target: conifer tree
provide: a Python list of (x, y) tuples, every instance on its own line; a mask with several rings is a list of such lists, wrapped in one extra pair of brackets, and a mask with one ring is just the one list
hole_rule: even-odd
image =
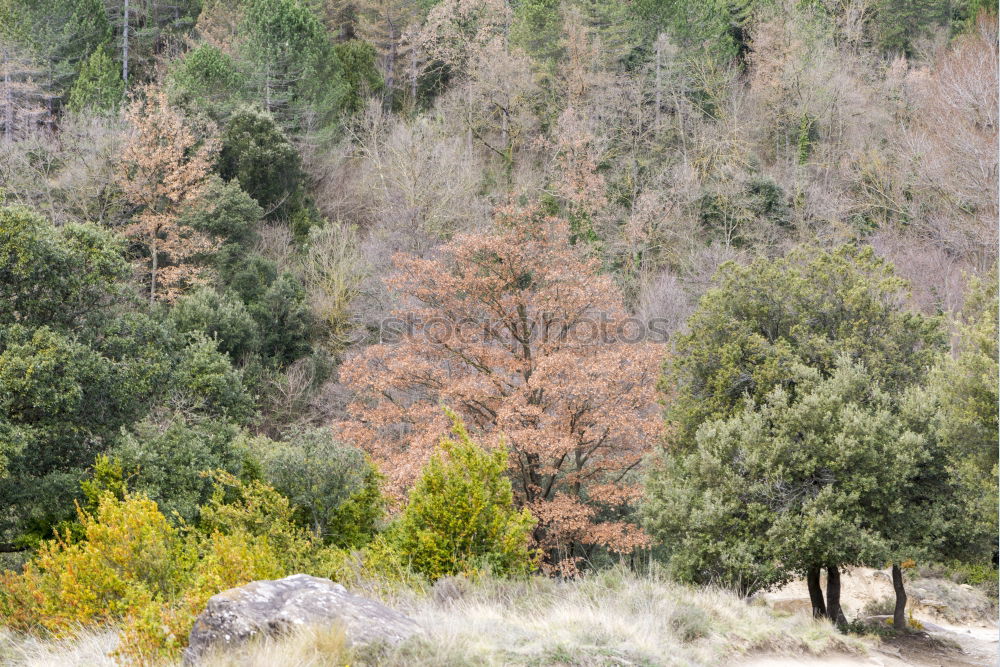
[(92, 110), (96, 112), (116, 110), (121, 101), (125, 87), (117, 67), (109, 55), (105, 45), (101, 45), (85, 61), (69, 95), (69, 108), (74, 111)]

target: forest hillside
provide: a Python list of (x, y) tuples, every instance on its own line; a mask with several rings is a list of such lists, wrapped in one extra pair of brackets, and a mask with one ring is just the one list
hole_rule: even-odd
[[(0, 0), (0, 659), (88, 663), (97, 653), (126, 664), (180, 661), (196, 619), (216, 593), (249, 583), (309, 573), (413, 614), (424, 638), (364, 651), (336, 632), (306, 637), (300, 664), (712, 664), (758, 653), (861, 652), (880, 640), (910, 643), (927, 609), (941, 623), (974, 607), (977, 621), (996, 621), (998, 524), (998, 36), (996, 5), (977, 0)], [(881, 570), (892, 593), (862, 609), (840, 593), (857, 568)], [(802, 585), (802, 610), (779, 610), (767, 596)]]

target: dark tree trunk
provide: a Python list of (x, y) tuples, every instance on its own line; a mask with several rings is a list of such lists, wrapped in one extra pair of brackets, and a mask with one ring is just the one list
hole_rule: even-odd
[(899, 565), (894, 563), (892, 566), (892, 581), (895, 594), (895, 605), (893, 617), (893, 623), (894, 627), (897, 631), (901, 631), (905, 630), (907, 626), (906, 622), (905, 611), (907, 600), (901, 569)]
[(820, 567), (810, 567), (807, 573), (807, 583), (814, 617), (822, 617), (826, 615), (826, 607), (820, 582)]
[(827, 568), (827, 592), (826, 609), (828, 618), (836, 624), (840, 624), (847, 623), (841, 608), (840, 599), (841, 585), (839, 568), (835, 565), (829, 565)]

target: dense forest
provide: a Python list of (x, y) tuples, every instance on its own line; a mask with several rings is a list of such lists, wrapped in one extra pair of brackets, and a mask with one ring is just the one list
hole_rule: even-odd
[(410, 583), (457, 575), (580, 577), (611, 567), (661, 571), (680, 583), (721, 585), (746, 597), (804, 577), (815, 613), (847, 628), (836, 590), (841, 569), (864, 565), (893, 569), (896, 628), (906, 626), (904, 580), (913, 563), (942, 563), (995, 583), (997, 535), (998, 40), (996, 6), (981, 0), (0, 0), (0, 540), (6, 572), (0, 579), (0, 623), (18, 631), (64, 633), (82, 624), (119, 623), (125, 659), (176, 659), (207, 597), (237, 584), (299, 572)]

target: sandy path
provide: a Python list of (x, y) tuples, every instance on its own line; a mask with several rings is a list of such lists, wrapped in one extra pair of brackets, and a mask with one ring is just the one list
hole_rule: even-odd
[[(740, 664), (746, 667), (791, 667), (795, 665), (837, 667), (875, 666), (894, 667), (905, 665), (925, 666), (988, 667), (1000, 666), (998, 656), (1000, 631), (993, 619), (969, 619), (969, 623), (959, 624), (946, 622), (936, 610), (918, 605), (912, 609), (913, 617), (923, 625), (924, 632), (908, 636), (889, 639), (873, 647), (868, 655), (847, 655), (839, 654), (817, 657), (773, 656), (758, 656)], [(889, 572), (865, 568), (857, 568), (842, 575), (842, 603), (849, 617), (858, 614), (868, 602), (891, 597), (893, 593)], [(769, 605), (776, 609), (792, 613), (809, 613), (808, 591), (804, 581), (795, 581), (778, 590), (763, 596)]]

